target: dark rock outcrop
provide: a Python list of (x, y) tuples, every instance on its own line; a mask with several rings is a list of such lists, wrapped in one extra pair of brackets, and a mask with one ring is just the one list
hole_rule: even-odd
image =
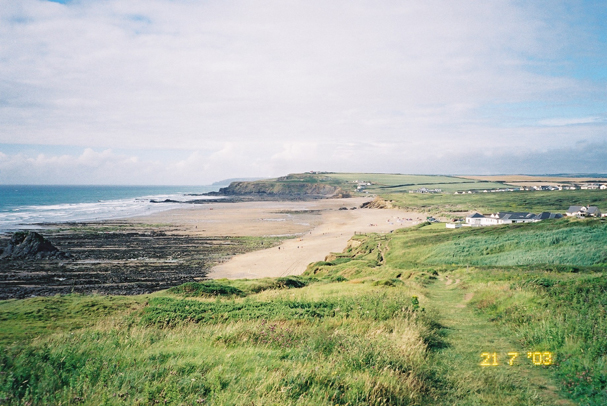
[(58, 250), (52, 243), (36, 232), (15, 232), (9, 243), (0, 256), (0, 259), (48, 259), (62, 259), (71, 258), (70, 254)]

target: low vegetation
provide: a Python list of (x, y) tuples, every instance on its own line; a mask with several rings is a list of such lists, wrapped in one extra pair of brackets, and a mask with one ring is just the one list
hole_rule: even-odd
[(298, 297), (292, 297), (289, 289), (267, 291), (244, 298), (201, 300), (158, 295), (151, 298), (143, 310), (105, 319), (94, 326), (65, 334), (53, 334), (30, 342), (6, 345), (0, 353), (0, 395), (7, 404), (215, 404), (235, 405), (336, 404), (378, 405), (385, 404), (421, 404), (433, 394), (434, 377), (427, 363), (429, 352), (440, 341), (432, 316), (419, 310), (411, 301), (412, 291), (403, 287), (395, 292), (367, 285), (356, 286), (353, 291), (336, 293), (332, 283), (298, 289)]
[(554, 351), (556, 355), (556, 366), (553, 371), (560, 381), (561, 387), (570, 397), (586, 405), (607, 405), (607, 276), (599, 273), (591, 273), (572, 276), (567, 274), (539, 272), (515, 275), (494, 271), (480, 276), (475, 272), (472, 277), (480, 282), (490, 279), (490, 283), (477, 290), (471, 304), (476, 310), (494, 321), (507, 327), (521, 345), (541, 351)]
[[(352, 182), (356, 181), (370, 183), (372, 185), (364, 185), (365, 190), (375, 194), (400, 193), (422, 188), (435, 189), (440, 189), (445, 192), (451, 192), (463, 190), (468, 190), (505, 187), (502, 183), (491, 182), (450, 176), (430, 175), (383, 174), (375, 173), (337, 173), (325, 175), (331, 178), (336, 179), (349, 184), (351, 189), (357, 186)], [(345, 185), (343, 189), (347, 189)]]
[(454, 194), (447, 193), (439, 194), (417, 194), (384, 192), (380, 195), (397, 207), (413, 211), (422, 211), (436, 215), (443, 215), (449, 217), (463, 217), (469, 212), (492, 213), (500, 211), (521, 211), (538, 213), (548, 211), (564, 213), (572, 205), (595, 205), (603, 210), (607, 210), (607, 192), (603, 190), (563, 190), (559, 191), (525, 191), (492, 193)]
[(95, 324), (99, 319), (139, 309), (145, 301), (145, 296), (107, 296), (71, 294), (73, 295), (60, 295), (49, 297), (40, 297), (23, 300), (12, 300), (0, 301), (0, 345), (8, 345), (12, 343), (21, 343), (39, 336), (46, 336), (58, 332), (71, 331)]
[[(0, 302), (0, 400), (5, 405), (58, 404), (122, 405), (127, 404), (299, 405), (479, 405), (546, 405), (565, 404), (602, 405), (607, 403), (607, 278), (604, 274), (606, 263), (607, 223), (600, 220), (576, 221), (566, 219), (525, 225), (452, 230), (426, 223), (387, 234), (355, 235), (345, 250), (312, 264), (301, 277), (252, 280), (221, 280), (190, 283), (149, 295), (128, 297), (70, 295)], [(522, 351), (520, 366), (480, 367), (481, 351)], [(537, 367), (525, 362), (524, 351), (551, 351), (554, 355), (554, 365)]]
[[(530, 351), (549, 351), (555, 354), (555, 365), (545, 368), (558, 383), (559, 393), (585, 405), (603, 405), (607, 403), (607, 278), (604, 274), (607, 264), (607, 223), (598, 219), (581, 221), (564, 219), (524, 225), (451, 230), (427, 225), (398, 231), (388, 236), (379, 235), (357, 236), (343, 253), (337, 255), (334, 261), (310, 264), (307, 273), (318, 277), (340, 275), (377, 279), (374, 283), (397, 286), (397, 282), (412, 280), (428, 288), (429, 296), (439, 308), (448, 305), (447, 299), (437, 296), (439, 288), (446, 281), (461, 281), (457, 288), (472, 299), (466, 304), (483, 318), (497, 324), (505, 333), (514, 348)], [(446, 396), (454, 396), (453, 391), (471, 389), (468, 384), (456, 378), (460, 373), (468, 377), (475, 364), (459, 358), (443, 369), (438, 356), (437, 367), (443, 375), (452, 377), (451, 390)], [(485, 404), (492, 404), (477, 387), (477, 394), (454, 398), (461, 404), (475, 404), (470, 399), (484, 399)], [(513, 384), (515, 377), (510, 377), (501, 384)], [(468, 340), (475, 342), (479, 337), (469, 336)], [(492, 339), (484, 347), (491, 347)]]

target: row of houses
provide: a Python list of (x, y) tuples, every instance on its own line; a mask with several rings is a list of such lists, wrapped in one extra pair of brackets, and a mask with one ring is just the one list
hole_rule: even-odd
[(546, 191), (569, 190), (607, 190), (607, 184), (577, 184), (575, 185), (545, 185), (527, 186), (515, 187), (492, 189), (480, 189), (454, 192), (454, 194), (492, 193), (504, 192), (527, 191)]
[(409, 190), (408, 193), (423, 193), (421, 194), (430, 193), (442, 193), (442, 189), (438, 188), (434, 189), (422, 188), (418, 188), (420, 189), (413, 190)]
[[(498, 212), (488, 215), (483, 215), (479, 213), (472, 214), (466, 217), (465, 224), (457, 224), (451, 223), (447, 224), (447, 228), (458, 228), (462, 226), (487, 226), (509, 224), (537, 222), (548, 219), (556, 219), (564, 217), (559, 213), (544, 212), (537, 214), (526, 212)], [(570, 206), (564, 216), (581, 218), (588, 217), (607, 217), (607, 213), (603, 215), (597, 206)]]
[(356, 191), (359, 192), (363, 192), (367, 193), (369, 192), (364, 189), (368, 186), (371, 186), (372, 184), (372, 183), (367, 181), (361, 180), (355, 180), (351, 183), (353, 183), (357, 184)]
[(585, 184), (587, 185), (582, 185), (581, 184), (580, 189), (585, 190), (597, 190), (595, 189), (607, 190), (607, 184)]

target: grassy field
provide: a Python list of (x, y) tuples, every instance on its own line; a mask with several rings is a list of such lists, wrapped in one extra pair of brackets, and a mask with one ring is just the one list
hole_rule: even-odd
[(100, 296), (70, 295), (68, 296), (40, 297), (24, 300), (12, 300), (0, 301), (0, 345), (28, 341), (37, 336), (44, 336), (58, 332), (70, 331), (93, 325), (97, 321), (108, 316), (119, 314), (140, 308), (146, 300), (145, 296)]
[(530, 191), (470, 194), (457, 195), (451, 194), (423, 194), (385, 193), (381, 194), (385, 199), (392, 200), (397, 207), (418, 211), (423, 211), (434, 214), (460, 215), (472, 211), (483, 213), (489, 213), (501, 211), (527, 211), (537, 213), (544, 211), (550, 211), (563, 213), (572, 205), (596, 205), (602, 210), (607, 210), (607, 191), (601, 190), (564, 190), (562, 191)]
[[(441, 225), (424, 224), (386, 234), (355, 235), (344, 252), (332, 254), (323, 261), (310, 264), (303, 276), (260, 280), (224, 280), (190, 283), (149, 295), (129, 297), (71, 295), (0, 302), (0, 403), (10, 405), (76, 404), (99, 405), (165, 404), (174, 405), (565, 405), (603, 405), (607, 403), (607, 283), (606, 270), (607, 223), (600, 220), (579, 221), (562, 220), (512, 226), (450, 230)], [(551, 352), (552, 365), (534, 365), (527, 352)], [(496, 365), (480, 366), (483, 353), (496, 354)], [(508, 364), (508, 352), (521, 354), (512, 365)]]
[(504, 183), (515, 185), (538, 184), (542, 183), (547, 184), (569, 184), (592, 183), (602, 183), (607, 182), (607, 178), (594, 176), (593, 177), (583, 176), (570, 176), (565, 174), (560, 176), (540, 175), (501, 175), (479, 176), (461, 176), (462, 178)]
[[(372, 186), (365, 186), (365, 191), (393, 201), (396, 206), (406, 209), (450, 216), (455, 216), (472, 211), (487, 213), (499, 211), (527, 211), (536, 212), (549, 211), (564, 212), (572, 205), (596, 205), (607, 212), (607, 191), (603, 190), (524, 191), (491, 193), (453, 194), (454, 191), (487, 190), (506, 187), (504, 182), (514, 179), (535, 180), (540, 184), (542, 179), (549, 183), (557, 184), (560, 178), (564, 183), (577, 180), (591, 180), (595, 178), (539, 177), (524, 176), (514, 177), (474, 177), (470, 178), (434, 175), (377, 174), (369, 173), (327, 173), (325, 174), (294, 174), (283, 178), (282, 183), (326, 183), (339, 186), (343, 189), (353, 193), (356, 189), (355, 181), (371, 182)], [(409, 190), (415, 190), (423, 187), (431, 189), (441, 188), (444, 193), (434, 194), (426, 194), (408, 193)]]
[[(350, 404), (420, 404), (432, 396), (434, 378), (427, 364), (429, 349), (440, 340), (430, 315), (420, 312), (411, 299), (414, 290), (404, 286), (395, 291), (363, 283), (343, 293), (334, 283), (317, 283), (307, 287), (274, 289), (238, 298), (232, 292), (209, 297), (207, 292), (196, 298), (166, 293), (151, 297), (143, 309), (104, 319), (93, 326), (63, 334), (46, 334), (34, 340), (6, 345), (0, 352), (0, 396), (6, 404), (219, 404), (223, 405)], [(63, 297), (69, 303), (79, 297)], [(97, 297), (99, 303), (113, 299)]]
[(448, 176), (432, 175), (379, 174), (366, 173), (331, 173), (326, 176), (351, 184), (354, 190), (355, 186), (352, 182), (356, 180), (369, 182), (373, 185), (365, 187), (368, 192), (377, 194), (390, 193), (400, 193), (421, 188), (436, 189), (441, 189), (446, 192), (452, 192), (462, 190), (493, 188), (499, 188), (505, 186), (500, 183), (492, 182)]

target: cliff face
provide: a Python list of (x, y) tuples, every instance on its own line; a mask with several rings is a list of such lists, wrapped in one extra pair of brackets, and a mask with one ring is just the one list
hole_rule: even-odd
[(350, 195), (338, 186), (328, 184), (320, 183), (290, 182), (264, 181), (258, 181), (256, 182), (233, 182), (227, 187), (220, 189), (218, 194), (229, 196), (259, 195), (277, 197), (314, 197), (318, 198), (337, 197), (346, 197)]

